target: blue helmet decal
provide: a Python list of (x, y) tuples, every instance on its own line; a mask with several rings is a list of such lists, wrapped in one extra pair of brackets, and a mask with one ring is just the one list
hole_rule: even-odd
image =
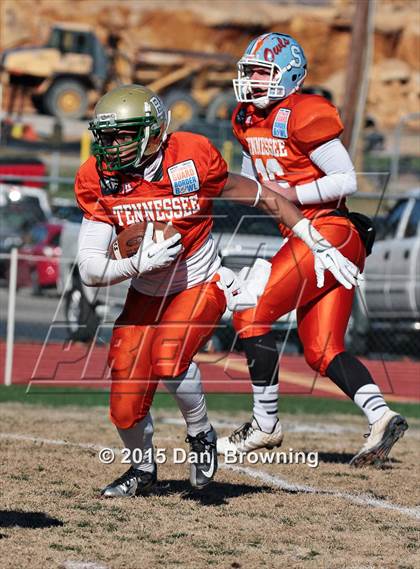
[[(238, 78), (233, 82), (236, 96), (239, 102), (252, 102), (257, 106), (263, 108), (269, 105), (272, 101), (281, 100), (298, 90), (302, 84), (306, 76), (307, 61), (302, 48), (298, 42), (289, 35), (277, 33), (266, 33), (253, 40), (248, 46), (243, 56), (238, 63)], [(256, 68), (260, 71), (260, 75), (255, 75)]]

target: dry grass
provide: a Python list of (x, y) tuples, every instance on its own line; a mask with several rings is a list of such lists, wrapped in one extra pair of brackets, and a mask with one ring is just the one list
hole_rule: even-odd
[[(125, 467), (117, 463), (106, 467), (100, 463), (96, 451), (79, 447), (4, 438), (0, 442), (2, 452), (0, 522), (1, 568), (70, 568), (69, 561), (95, 562), (109, 569), (133, 569), (161, 567), (203, 568), (208, 566), (239, 569), (266, 567), (349, 569), (414, 569), (419, 566), (419, 522), (406, 512), (363, 506), (330, 494), (313, 494), (280, 490), (240, 473), (221, 469), (214, 484), (202, 493), (191, 493), (187, 481), (187, 465), (163, 464), (159, 472), (162, 483), (155, 494), (147, 498), (112, 500), (98, 500), (100, 488), (122, 472)], [(328, 490), (370, 495), (390, 503), (410, 507), (419, 506), (418, 475), (419, 422), (411, 421), (411, 428), (394, 450), (389, 468), (379, 471), (374, 469), (352, 470), (344, 463), (362, 442), (363, 422), (353, 417), (329, 416), (325, 423), (351, 428), (343, 433), (289, 433), (284, 444), (285, 450), (320, 450), (320, 466), (316, 468), (300, 465), (264, 465), (248, 466), (288, 481)], [(43, 408), (4, 403), (2, 407), (2, 432), (28, 435), (45, 439), (118, 447), (119, 440), (103, 409)], [(183, 428), (158, 421), (166, 415), (161, 412), (156, 415), (156, 446), (169, 448), (185, 446)], [(299, 424), (320, 423), (320, 417), (304, 416)], [(299, 417), (285, 417), (286, 423), (299, 423)]]

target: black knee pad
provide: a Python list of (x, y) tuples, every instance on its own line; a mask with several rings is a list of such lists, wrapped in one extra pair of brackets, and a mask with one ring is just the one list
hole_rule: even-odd
[(261, 386), (274, 385), (278, 383), (278, 352), (273, 331), (261, 336), (242, 339), (243, 347), (247, 358), (247, 362), (252, 382), (254, 385)]

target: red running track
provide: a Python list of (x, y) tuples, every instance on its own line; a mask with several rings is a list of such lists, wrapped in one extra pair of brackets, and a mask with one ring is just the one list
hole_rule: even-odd
[[(97, 388), (103, 389), (109, 387), (110, 381), (106, 364), (107, 346), (89, 345), (72, 342), (64, 342), (45, 345), (33, 343), (15, 343), (12, 384), (29, 384), (44, 386), (67, 386)], [(244, 357), (239, 354), (213, 353), (199, 353), (195, 359), (199, 362), (206, 393), (250, 393), (250, 385)], [(362, 358), (388, 400), (414, 402), (420, 402), (420, 362), (367, 360)], [(317, 376), (307, 365), (302, 356), (283, 356), (280, 365), (280, 390), (282, 394), (307, 395), (344, 399), (347, 397), (328, 379)], [(0, 369), (4, 371), (5, 361), (5, 343), (0, 341)]]

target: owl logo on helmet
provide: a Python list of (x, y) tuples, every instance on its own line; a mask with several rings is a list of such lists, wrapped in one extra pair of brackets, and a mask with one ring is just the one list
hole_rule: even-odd
[(93, 132), (94, 140), (92, 150), (100, 170), (119, 171), (140, 167), (158, 152), (165, 138), (170, 119), (170, 114), (159, 97), (152, 90), (140, 85), (124, 85), (111, 90), (102, 97), (96, 105), (93, 119), (89, 124), (89, 130)]
[(250, 43), (238, 64), (238, 78), (233, 80), (234, 91), (238, 102), (252, 102), (257, 108), (265, 108), (275, 101), (282, 100), (298, 90), (301, 86), (307, 74), (307, 62), (302, 48), (299, 43), (290, 36), (278, 33), (268, 33), (260, 36)]

